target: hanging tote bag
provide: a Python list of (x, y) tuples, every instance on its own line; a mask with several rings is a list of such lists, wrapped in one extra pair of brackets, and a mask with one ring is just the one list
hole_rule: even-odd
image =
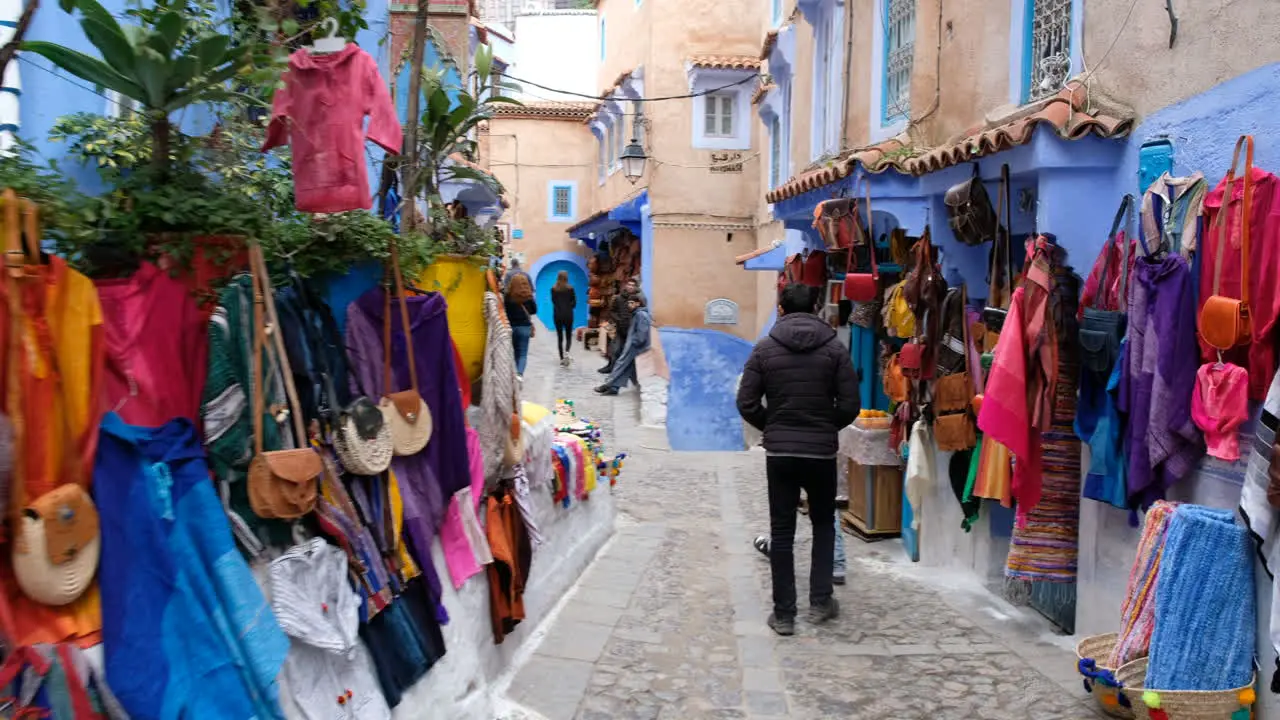
[[(1244, 134), (1237, 140), (1231, 166), (1226, 177), (1223, 202), (1214, 226), (1218, 234), (1213, 293), (1204, 303), (1199, 318), (1200, 334), (1207, 344), (1221, 352), (1251, 342), (1252, 332), (1249, 302), (1250, 266), (1250, 220), (1253, 190), (1252, 174), (1254, 149), (1254, 138)], [(1237, 299), (1219, 295), (1224, 248), (1229, 242), (1229, 235), (1226, 231), (1226, 218), (1231, 201), (1236, 174), (1242, 147), (1245, 151), (1245, 160), (1241, 209), (1241, 297)]]
[(850, 248), (856, 242), (857, 224), (857, 201), (850, 198), (834, 198), (819, 203), (815, 206), (812, 226), (818, 233), (828, 250), (845, 249)]
[(853, 273), (855, 253), (850, 249), (844, 284), (844, 293), (846, 298), (859, 303), (872, 302), (880, 298), (878, 264), (876, 258), (877, 251), (874, 238), (873, 220), (869, 179), (863, 178), (865, 197), (864, 202), (867, 220), (865, 230), (858, 224), (856, 212), (853, 216), (853, 223), (858, 236), (858, 242), (867, 248), (870, 261), (871, 273)]
[(950, 187), (944, 196), (950, 225), (957, 240), (967, 245), (976, 246), (994, 237), (998, 231), (998, 215), (993, 209), (981, 178), (979, 165), (974, 162), (972, 178)]
[[(1103, 382), (1110, 373), (1119, 355), (1122, 341), (1127, 330), (1126, 288), (1129, 260), (1129, 248), (1132, 241), (1134, 197), (1126, 193), (1114, 218), (1107, 245), (1103, 250), (1104, 264), (1099, 281), (1099, 289), (1094, 303), (1104, 304), (1110, 285), (1109, 271), (1113, 245), (1122, 242), (1118, 291), (1119, 310), (1106, 310), (1096, 306), (1085, 306), (1079, 333), (1082, 366), (1087, 370), (1101, 377)], [(1126, 231), (1122, 241), (1117, 235), (1122, 217), (1126, 219)]]
[[(315, 507), (320, 477), (324, 472), (324, 464), (319, 454), (308, 445), (287, 355), (284, 351), (281, 334), (274, 329), (277, 323), (269, 278), (260, 246), (256, 245), (249, 250), (249, 256), (254, 295), (254, 371), (253, 384), (254, 456), (248, 471), (248, 492), (251, 508), (257, 516), (269, 519), (294, 520), (311, 512)], [(266, 371), (264, 365), (264, 355), (269, 353), (275, 356), (285, 384), (288, 406), (286, 411), (291, 419), (298, 449), (263, 451)], [(268, 347), (268, 335), (272, 336), (274, 346)]]
[(393, 392), (394, 383), (391, 362), (392, 345), (391, 328), (391, 281), (384, 293), (384, 394), (379, 406), (391, 436), (393, 451), (396, 456), (409, 456), (420, 452), (430, 440), (433, 428), (433, 421), (428, 406), (419, 393), (413, 342), (402, 275), (398, 259), (398, 249), (393, 239), (391, 243), (391, 274), (398, 301), (407, 356), (411, 385), (407, 390)]
[(989, 266), (989, 289), (987, 304), (982, 313), (982, 321), (988, 331), (988, 337), (984, 339), (984, 349), (988, 352), (994, 351), (994, 343), (1003, 326), (1012, 294), (1014, 277), (1014, 264), (1011, 238), (1012, 234), (1011, 209), (1012, 205), (1009, 166), (1004, 164), (1001, 171), (1001, 181), (998, 193), (998, 207), (1005, 220), (1003, 227), (997, 224)]
[[(333, 441), (334, 448), (346, 470), (357, 475), (372, 476), (382, 473), (389, 467), (394, 454), (390, 427), (377, 406), (364, 396), (357, 398), (346, 407), (339, 409), (333, 424)], [(325, 380), (330, 386), (333, 382), (326, 374)]]

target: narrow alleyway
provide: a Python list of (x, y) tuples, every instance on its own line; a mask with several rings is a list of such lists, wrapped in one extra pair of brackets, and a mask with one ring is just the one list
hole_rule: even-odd
[[(752, 548), (751, 539), (768, 528), (763, 453), (675, 453), (665, 450), (665, 437), (636, 426), (638, 396), (633, 388), (612, 399), (593, 395), (600, 360), (575, 348), (576, 363), (568, 370), (555, 367), (553, 335), (540, 331), (532, 349), (525, 396), (540, 403), (573, 397), (579, 412), (604, 426), (610, 445), (630, 453), (617, 493), (620, 510), (617, 533), (544, 630), (546, 636), (509, 686), (511, 699), (551, 720), (804, 718), (1052, 720), (1098, 718), (1081, 688), (1068, 639), (1051, 635), (1047, 623), (943, 572), (906, 563), (896, 541), (868, 544), (848, 535), (849, 584), (837, 588), (842, 617), (822, 630), (800, 621), (795, 638), (777, 638), (765, 625), (770, 600), (767, 562)], [(797, 556), (807, 558), (811, 533), (802, 523)], [(797, 569), (802, 600), (807, 581), (806, 562)]]

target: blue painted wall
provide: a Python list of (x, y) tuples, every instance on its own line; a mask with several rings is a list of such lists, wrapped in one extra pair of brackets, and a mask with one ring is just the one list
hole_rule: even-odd
[(736, 410), (736, 381), (752, 348), (749, 342), (723, 332), (701, 329), (661, 328), (661, 339), (670, 374), (667, 426), (668, 439), (672, 449), (678, 451), (740, 451), (744, 444), (741, 419)]

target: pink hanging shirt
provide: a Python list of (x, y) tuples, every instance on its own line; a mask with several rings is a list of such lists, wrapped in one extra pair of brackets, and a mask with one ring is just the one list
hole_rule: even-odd
[(1238, 429), (1249, 418), (1248, 395), (1249, 372), (1243, 367), (1229, 363), (1212, 363), (1202, 364), (1197, 373), (1197, 386), (1192, 396), (1192, 417), (1195, 423), (1204, 433), (1209, 456), (1232, 462), (1240, 459), (1239, 436)]
[[(390, 152), (399, 153), (402, 147), (401, 129), (389, 91), (372, 57), (356, 45), (348, 44), (342, 51), (327, 55), (313, 55), (304, 49), (291, 53), (288, 70), (284, 75), (284, 87), (275, 92), (271, 117), (262, 151), (287, 144), (292, 147), (296, 207), (302, 212), (329, 213), (371, 208), (372, 200), (369, 189), (364, 142), (366, 138)], [(369, 119), (367, 132), (364, 125), (366, 115)]]

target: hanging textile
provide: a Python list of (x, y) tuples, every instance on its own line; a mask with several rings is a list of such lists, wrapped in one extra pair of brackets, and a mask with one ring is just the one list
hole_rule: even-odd
[[(379, 546), (369, 526), (365, 524), (339, 473), (330, 471), (322, 475), (320, 489), (314, 516), (320, 531), (347, 553), (352, 580), (360, 596), (360, 621), (366, 623), (392, 603), (395, 595), (401, 588), (393, 587), (392, 578)], [(385, 519), (381, 516), (373, 516), (372, 521), (380, 522)]]
[(133, 718), (203, 717), (231, 720), (281, 718), (276, 681), (289, 645), (243, 557), (237, 552), (225, 515), (209, 481), (204, 451), (191, 421), (179, 418), (156, 428), (128, 425), (114, 412), (105, 417), (95, 471), (95, 495), (102, 517), (102, 561), (98, 575), (102, 593), (104, 665), (117, 697)]
[[(471, 479), (466, 442), (465, 424), (449, 336), (445, 298), (438, 293), (406, 298), (419, 392), (433, 419), (432, 437), (424, 449), (415, 455), (394, 457), (392, 468), (398, 478), (405, 505), (405, 524), (414, 558), (425, 573), (440, 622), (446, 623), (448, 616), (443, 607), (440, 580), (431, 558), (431, 545), (438, 535), (450, 498), (461, 489), (469, 487)], [(362, 295), (348, 307), (347, 344), (353, 392), (371, 398), (383, 397), (387, 390), (384, 386), (383, 320), (386, 306), (382, 288), (375, 288)], [(398, 323), (392, 322), (391, 337), (393, 382), (399, 387), (409, 386), (408, 354), (404, 350), (406, 339)]]
[(355, 44), (350, 44), (335, 54), (313, 54), (304, 48), (290, 54), (288, 71), (282, 77), (283, 86), (275, 92), (270, 119), (262, 151), (285, 145), (291, 146), (296, 209), (306, 213), (332, 213), (371, 208), (364, 143), (367, 138), (391, 153), (399, 153), (403, 145), (401, 129), (387, 86), (373, 58)]
[(504, 312), (502, 299), (494, 292), (486, 292), (484, 300), (484, 312), (487, 325), (487, 336), (483, 370), (483, 391), (481, 399), (481, 419), (477, 425), (485, 464), (486, 487), (490, 488), (496, 484), (510, 438), (512, 415), (519, 406), (518, 389), (511, 331)]
[(484, 493), (485, 476), (478, 435), (473, 428), (467, 427), (466, 431), (468, 455), (471, 478), (470, 486), (458, 491), (451, 499), (441, 531), (441, 546), (454, 588), (459, 590), (468, 579), (480, 573), (483, 567), (492, 561), (492, 555), (481, 526), (477, 512)]
[(522, 464), (518, 464), (513, 469), (512, 485), (514, 498), (519, 510), (523, 522), (533, 548), (543, 544), (544, 540), (534, 518), (535, 508), (529, 486), (529, 480)]
[(1193, 321), (1195, 292), (1187, 260), (1173, 254), (1157, 259), (1142, 257), (1136, 267), (1136, 281), (1131, 285), (1127, 365), (1120, 380), (1118, 407), (1128, 417), (1127, 434), (1128, 456), (1127, 481), (1130, 506), (1146, 507), (1164, 496), (1168, 488), (1191, 473), (1204, 452), (1203, 438), (1190, 413), (1196, 370), (1196, 327)]
[[(1090, 463), (1085, 480), (1083, 494), (1085, 498), (1107, 503), (1121, 509), (1129, 508), (1126, 476), (1127, 458), (1123, 441), (1124, 427), (1118, 408), (1120, 383), (1128, 357), (1128, 342), (1127, 337), (1121, 344), (1118, 360), (1107, 381), (1101, 406), (1093, 430), (1087, 442), (1090, 449)], [(1079, 436), (1081, 429), (1077, 414), (1076, 430)]]
[(40, 718), (44, 720), (129, 720), (129, 716), (111, 692), (100, 673), (77, 646), (63, 643), (56, 645), (22, 646), (11, 652), (0, 669), (0, 710), (16, 720), (24, 718)]
[[(16, 448), (19, 465), (15, 466), (9, 506), (10, 525), (17, 527), (16, 517), (28, 504), (68, 482), (90, 487), (100, 419), (104, 347), (101, 309), (93, 283), (56, 256), (49, 256), (46, 265), (24, 265), (19, 279), (6, 275), (3, 287), (5, 294), (16, 292), (22, 315), (17, 327), (11, 325), (10, 301), (0, 302), (0, 338), (22, 337), (22, 348), (0, 354), (4, 379), (4, 409), (21, 431)], [(57, 608), (34, 603), (17, 589), (10, 562), (11, 547), (0, 547), (0, 592), (5, 594), (13, 618), (18, 646), (74, 640), (85, 647), (97, 642), (102, 620), (95, 586), (73, 603)], [(20, 358), (15, 366), (9, 360)]]
[(393, 708), (400, 704), (405, 692), (425, 676), (430, 668), (445, 655), (445, 645), (436, 614), (435, 603), (422, 579), (414, 579), (398, 600), (359, 629), (360, 635), (373, 659), (378, 681), (388, 705)]
[(184, 286), (150, 263), (142, 263), (132, 277), (95, 281), (104, 319), (105, 369), (102, 385), (102, 407), (115, 410), (127, 423), (154, 426), (179, 416), (199, 422), (201, 396), (206, 376), (208, 334), (207, 315), (201, 311)]
[(1197, 252), (1201, 233), (1201, 218), (1204, 207), (1208, 185), (1202, 173), (1198, 171), (1187, 177), (1175, 177), (1166, 171), (1151, 184), (1142, 199), (1141, 215), (1142, 231), (1149, 242), (1157, 242), (1168, 251), (1176, 253), (1188, 258)]
[(1271, 588), (1271, 604), (1268, 623), (1270, 643), (1277, 654), (1276, 666), (1272, 673), (1271, 691), (1280, 694), (1280, 582), (1275, 573), (1280, 564), (1280, 510), (1270, 504), (1267, 496), (1270, 483), (1269, 471), (1275, 455), (1274, 445), (1280, 425), (1280, 373), (1273, 378), (1258, 420), (1253, 425), (1252, 441), (1242, 489), (1239, 510), (1251, 534)]
[(326, 720), (336, 715), (364, 720), (390, 720), (391, 712), (372, 672), (370, 658), (358, 636), (360, 601), (349, 585), (347, 559), (342, 551), (329, 545), (320, 537), (290, 549), (270, 564), (269, 575), (273, 610), (291, 644), (281, 674), (290, 695), (283, 701), (291, 708), (290, 716), (304, 720)]
[(487, 504), (487, 534), (493, 551), (494, 561), (488, 568), (492, 630), (496, 644), (500, 644), (525, 617), (523, 596), (532, 560), (532, 548), (517, 506), (509, 492), (502, 490), (489, 497)]
[[(1280, 315), (1280, 291), (1276, 290), (1272, 279), (1274, 268), (1280, 267), (1280, 242), (1273, 241), (1280, 228), (1280, 179), (1271, 173), (1257, 168), (1252, 168), (1232, 184), (1232, 193), (1224, 208), (1227, 178), (1223, 179), (1205, 198), (1202, 246), (1200, 254), (1199, 299), (1193, 314), (1179, 317), (1197, 317), (1206, 300), (1214, 294), (1215, 275), (1219, 275), (1220, 287), (1216, 294), (1234, 298), (1241, 298), (1242, 232), (1247, 228), (1250, 240), (1250, 313), (1252, 328), (1252, 342), (1225, 354), (1223, 359), (1249, 369), (1249, 400), (1262, 401), (1280, 360), (1277, 354), (1275, 327)], [(1216, 351), (1200, 340), (1201, 363), (1213, 362), (1218, 359)], [(1245, 185), (1249, 186), (1251, 197), (1248, 223), (1243, 223)], [(1225, 237), (1227, 244), (1218, 261), (1218, 247)]]

